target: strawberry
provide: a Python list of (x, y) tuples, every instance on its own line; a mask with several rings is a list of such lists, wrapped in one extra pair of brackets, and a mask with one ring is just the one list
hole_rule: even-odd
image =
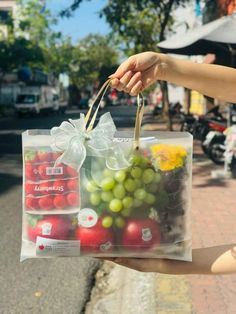
[(53, 174), (53, 177), (60, 179), (64, 179), (66, 176), (66, 174), (67, 166), (62, 163), (58, 164), (55, 167), (56, 172), (53, 172), (56, 174)]
[(38, 160), (41, 162), (48, 162), (52, 160), (52, 153), (48, 151), (42, 150), (40, 151), (38, 151), (37, 154)]
[(38, 199), (36, 198), (30, 197), (26, 197), (25, 201), (25, 205), (27, 209), (31, 209), (35, 210), (39, 208)]
[(49, 195), (54, 193), (53, 190), (52, 182), (48, 181), (46, 182), (41, 183), (38, 185), (36, 185), (35, 190), (36, 190), (40, 193), (42, 194)]
[(67, 180), (67, 187), (69, 191), (77, 191), (79, 187), (78, 183), (78, 179), (69, 179), (71, 180)]
[(37, 153), (33, 150), (26, 150), (24, 153), (24, 158), (25, 162), (31, 163), (35, 163), (39, 161), (38, 160)]
[(53, 209), (54, 206), (53, 201), (53, 197), (51, 196), (44, 196), (46, 197), (41, 197), (38, 202), (39, 203), (39, 207), (44, 210), (49, 210)]
[(35, 196), (39, 194), (37, 190), (35, 190), (35, 188), (37, 185), (38, 184), (27, 183), (29, 182), (25, 183), (25, 194), (28, 195), (30, 194), (31, 195)]
[(78, 177), (78, 172), (73, 168), (69, 166), (67, 166), (67, 170), (66, 168), (68, 176), (71, 177)]
[(67, 189), (66, 182), (62, 180), (56, 180), (53, 184), (53, 193), (56, 194), (62, 194), (67, 191)]
[(70, 192), (72, 193), (67, 194), (67, 200), (69, 205), (74, 206), (78, 206), (79, 204), (79, 194), (75, 192)]
[(52, 160), (55, 161), (63, 154), (60, 152), (52, 152)]
[(54, 197), (54, 201), (53, 202), (55, 207), (59, 209), (62, 209), (68, 206), (67, 200), (65, 196), (63, 195), (58, 195)]
[(49, 173), (50, 169), (48, 168), (52, 168), (52, 164), (48, 163), (44, 164), (42, 164), (38, 166), (38, 172), (40, 176), (41, 179), (46, 180), (50, 179), (51, 177), (50, 173), (49, 175), (50, 171)]
[(27, 162), (25, 165), (25, 176), (28, 180), (37, 181), (38, 179), (38, 171), (37, 166), (36, 166), (32, 164)]

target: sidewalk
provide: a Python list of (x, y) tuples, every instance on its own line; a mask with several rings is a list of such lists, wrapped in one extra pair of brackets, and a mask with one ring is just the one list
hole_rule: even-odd
[[(197, 275), (185, 276), (176, 276), (146, 273), (141, 273), (118, 266), (108, 262), (105, 262), (102, 268), (98, 271), (95, 286), (92, 292), (91, 299), (86, 308), (86, 314), (97, 314), (104, 313), (115, 314), (119, 313), (124, 314), (144, 314), (231, 314), (236, 313), (236, 300), (235, 296), (236, 288), (236, 275), (220, 276), (202, 276)], [(236, 243), (236, 180), (211, 179), (211, 170), (219, 169), (223, 166), (216, 166), (204, 156), (198, 142), (194, 142), (193, 180), (192, 201), (192, 228), (193, 248), (211, 246), (229, 243)], [(163, 129), (163, 125), (157, 125), (145, 125), (145, 129), (152, 130)]]

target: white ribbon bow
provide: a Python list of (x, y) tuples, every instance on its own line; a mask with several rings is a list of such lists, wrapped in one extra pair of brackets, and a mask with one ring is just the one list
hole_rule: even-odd
[(63, 154), (57, 159), (55, 164), (63, 163), (68, 165), (79, 171), (87, 155), (87, 150), (91, 151), (91, 155), (100, 156), (104, 155), (108, 156), (106, 163), (109, 168), (114, 169), (119, 169), (126, 168), (129, 164), (124, 155), (124, 153), (121, 149), (120, 146), (113, 142), (114, 135), (116, 131), (116, 128), (109, 111), (101, 116), (97, 125), (94, 129), (89, 132), (86, 131), (85, 115), (81, 115), (79, 119), (75, 120), (69, 119), (69, 122), (65, 121), (58, 127), (53, 127), (51, 130), (51, 135), (53, 139), (52, 149), (63, 151)]

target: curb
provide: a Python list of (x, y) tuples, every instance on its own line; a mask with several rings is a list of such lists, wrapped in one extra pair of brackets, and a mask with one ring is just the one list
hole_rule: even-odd
[(110, 262), (105, 261), (99, 270), (96, 275), (96, 281), (91, 293), (91, 299), (87, 304), (85, 310), (85, 314), (168, 314), (190, 314), (192, 313), (189, 287), (184, 276), (163, 275), (154, 273), (146, 273), (140, 272), (116, 265)]

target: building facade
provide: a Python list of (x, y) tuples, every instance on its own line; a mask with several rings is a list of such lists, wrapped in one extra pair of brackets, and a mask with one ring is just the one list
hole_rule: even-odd
[(8, 31), (9, 23), (14, 23), (15, 18), (17, 9), (16, 1), (14, 0), (1, 0), (0, 3), (0, 40), (2, 40), (7, 39), (8, 35)]

